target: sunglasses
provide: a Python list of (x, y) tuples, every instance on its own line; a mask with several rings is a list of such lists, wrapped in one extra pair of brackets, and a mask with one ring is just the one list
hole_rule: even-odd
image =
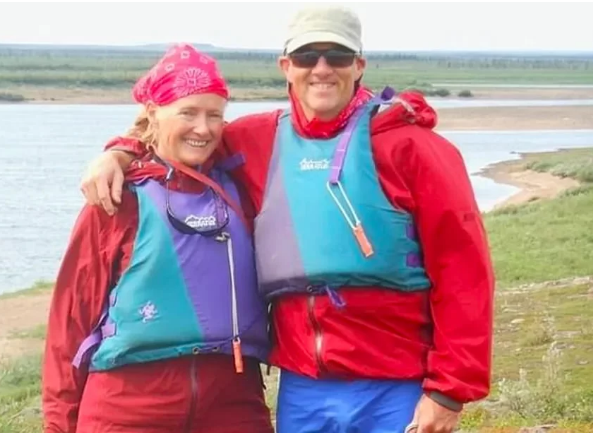
[[(195, 217), (195, 224), (191, 223), (191, 216), (183, 220), (177, 217), (173, 211), (170, 202), (170, 193), (169, 184), (174, 170), (170, 169), (166, 177), (166, 209), (168, 220), (177, 231), (187, 235), (194, 235), (198, 234), (207, 237), (218, 236), (229, 223), (229, 214), (227, 205), (217, 193), (213, 191), (215, 207), (215, 213), (212, 215)], [(208, 224), (200, 224), (200, 222), (205, 222)]]
[(289, 57), (294, 65), (299, 68), (312, 68), (316, 66), (320, 58), (324, 57), (328, 65), (333, 68), (343, 68), (352, 66), (357, 55), (356, 53), (349, 51), (345, 51), (337, 49), (330, 49), (328, 50), (312, 50), (290, 53)]

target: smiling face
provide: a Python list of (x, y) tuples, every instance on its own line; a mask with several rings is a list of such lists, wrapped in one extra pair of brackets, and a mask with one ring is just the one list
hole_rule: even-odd
[(221, 140), (224, 123), (224, 112), (227, 101), (223, 97), (213, 94), (197, 94), (182, 98), (166, 106), (157, 106), (153, 105), (148, 107), (149, 118), (154, 125), (157, 132), (157, 142), (155, 152), (161, 158), (178, 162), (190, 167), (195, 167), (207, 161), (217, 147)]
[(315, 43), (300, 48), (294, 52), (280, 58), (279, 64), (301, 105), (305, 114), (308, 119), (317, 118), (324, 120), (330, 120), (336, 117), (347, 106), (354, 94), (355, 82), (361, 78), (366, 64), (364, 59), (350, 50), (337, 44), (323, 43)]

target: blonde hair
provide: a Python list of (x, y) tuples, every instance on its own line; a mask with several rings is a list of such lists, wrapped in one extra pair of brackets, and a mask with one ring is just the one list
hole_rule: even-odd
[(135, 120), (133, 125), (127, 132), (124, 137), (139, 139), (149, 151), (154, 152), (157, 144), (157, 134), (154, 126), (150, 120), (148, 114), (146, 107), (143, 107)]

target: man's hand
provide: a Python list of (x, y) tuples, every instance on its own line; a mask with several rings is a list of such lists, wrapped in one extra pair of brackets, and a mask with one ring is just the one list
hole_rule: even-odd
[(117, 211), (116, 206), (121, 203), (122, 191), (124, 179), (124, 171), (134, 158), (123, 151), (106, 151), (90, 163), (81, 182), (81, 190), (89, 205), (101, 205), (107, 213), (112, 216)]
[(461, 413), (450, 410), (434, 401), (425, 395), (423, 395), (420, 400), (416, 408), (414, 418), (412, 424), (417, 427), (411, 428), (405, 432), (407, 433), (452, 433), (458, 424)]

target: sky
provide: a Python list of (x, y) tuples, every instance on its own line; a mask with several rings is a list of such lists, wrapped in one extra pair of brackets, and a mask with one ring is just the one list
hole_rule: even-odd
[[(181, 42), (206, 43), (224, 47), (280, 49), (283, 43), (284, 32), (291, 15), (306, 4), (323, 4), (323, 2), (201, 2), (197, 1), (185, 2), (21, 2), (0, 2), (0, 43), (96, 44), (105, 45), (128, 45)], [(562, 3), (542, 2), (485, 2), (476, 1), (455, 3), (441, 2), (388, 2), (384, 3), (336, 2), (349, 6), (360, 15), (363, 28), (363, 45), (366, 50), (580, 50), (593, 51), (593, 2)]]

